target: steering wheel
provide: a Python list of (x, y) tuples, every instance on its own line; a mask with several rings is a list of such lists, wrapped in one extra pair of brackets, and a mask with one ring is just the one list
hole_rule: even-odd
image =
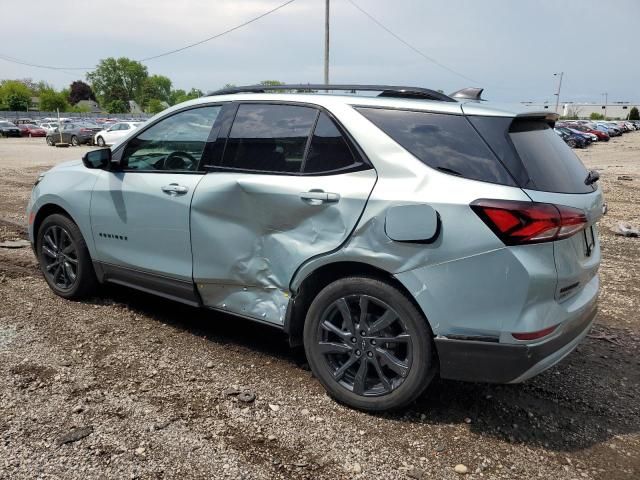
[(182, 151), (171, 152), (165, 159), (164, 164), (164, 170), (190, 170), (194, 169), (197, 163), (196, 159), (190, 154), (186, 152)]

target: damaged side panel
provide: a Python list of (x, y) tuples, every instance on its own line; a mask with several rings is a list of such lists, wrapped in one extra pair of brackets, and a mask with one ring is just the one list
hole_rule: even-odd
[(213, 172), (206, 175), (195, 192), (191, 210), (191, 223), (194, 278), (204, 305), (276, 324), (283, 324), (285, 312), (289, 301), (289, 286), (293, 275), (299, 266), (310, 258), (330, 252), (340, 247), (350, 235), (360, 217), (376, 180), (375, 169), (326, 176), (297, 176), (242, 173)]

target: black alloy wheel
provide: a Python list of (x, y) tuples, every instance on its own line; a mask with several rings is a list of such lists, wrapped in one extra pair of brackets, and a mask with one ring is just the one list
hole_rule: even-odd
[(304, 343), (308, 361), (313, 372), (330, 394), (339, 401), (355, 408), (371, 411), (378, 411), (399, 408), (416, 399), (428, 385), (435, 371), (433, 358), (432, 334), (426, 320), (409, 299), (395, 287), (378, 279), (363, 277), (351, 277), (338, 280), (324, 288), (316, 297), (310, 306), (304, 328)]
[(40, 267), (45, 279), (54, 293), (68, 299), (82, 298), (94, 292), (97, 285), (97, 281), (90, 256), (84, 239), (77, 225), (66, 216), (59, 214), (54, 214), (44, 219), (37, 233), (36, 250)]

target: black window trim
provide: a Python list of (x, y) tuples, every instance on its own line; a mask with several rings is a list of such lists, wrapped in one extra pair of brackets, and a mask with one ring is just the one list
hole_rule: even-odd
[[(305, 102), (270, 100), (239, 100), (231, 102), (235, 107), (233, 118), (225, 132), (219, 132), (217, 140), (222, 140), (223, 134), (225, 144), (222, 153), (218, 159), (212, 159), (221, 162), (224, 158), (229, 135), (240, 105), (254, 105), (258, 104), (281, 105), (297, 106), (311, 108), (318, 111), (312, 128), (308, 137), (300, 172), (277, 172), (266, 170), (245, 169), (234, 167), (226, 167), (220, 164), (216, 165), (209, 164), (201, 166), (208, 172), (230, 172), (248, 174), (275, 175), (282, 176), (326, 176), (375, 169), (362, 149), (344, 126), (331, 112), (321, 105)], [(315, 127), (321, 113), (325, 113), (334, 124), (345, 140), (355, 160), (361, 163), (344, 168), (310, 173), (303, 171)]]
[(217, 133), (215, 137), (213, 136), (216, 131), (216, 125), (221, 117), (225, 106), (233, 102), (223, 102), (218, 101), (214, 102), (210, 102), (194, 105), (185, 106), (159, 118), (138, 131), (135, 136), (130, 139), (125, 143), (118, 146), (112, 153), (112, 158), (117, 161), (120, 161), (125, 150), (130, 141), (164, 120), (183, 112), (200, 108), (220, 106), (221, 109), (212, 126), (207, 139), (205, 148), (196, 170), (191, 171), (179, 170), (155, 170), (151, 169), (147, 170), (120, 168), (115, 169), (109, 168), (110, 171), (114, 171), (126, 173), (146, 173), (169, 174), (203, 175), (208, 172), (203, 168), (206, 156), (209, 152), (207, 145), (215, 143), (217, 139)]

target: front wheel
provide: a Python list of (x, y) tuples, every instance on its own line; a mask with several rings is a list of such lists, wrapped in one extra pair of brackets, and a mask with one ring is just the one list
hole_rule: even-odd
[(79, 144), (78, 138), (75, 135), (71, 137), (71, 145), (76, 146), (80, 145)]
[(97, 282), (90, 255), (83, 237), (77, 225), (66, 216), (58, 214), (54, 214), (44, 219), (37, 233), (36, 248), (37, 255), (41, 270), (46, 280), (53, 292), (62, 297), (69, 299), (76, 299), (85, 297), (93, 293), (97, 286)]
[(105, 146), (105, 142), (103, 138), (104, 137), (99, 136), (98, 138), (97, 136), (96, 142), (98, 146), (103, 147)]
[(46, 143), (50, 146), (54, 146), (54, 142), (52, 138), (50, 137), (46, 137)]
[(435, 366), (431, 331), (426, 320), (407, 297), (393, 286), (376, 279), (365, 277), (351, 277), (338, 280), (324, 288), (313, 301), (307, 314), (304, 329), (304, 347), (311, 369), (330, 395), (340, 402), (355, 408), (368, 411), (380, 411), (400, 408), (415, 400), (425, 389), (433, 377)]

